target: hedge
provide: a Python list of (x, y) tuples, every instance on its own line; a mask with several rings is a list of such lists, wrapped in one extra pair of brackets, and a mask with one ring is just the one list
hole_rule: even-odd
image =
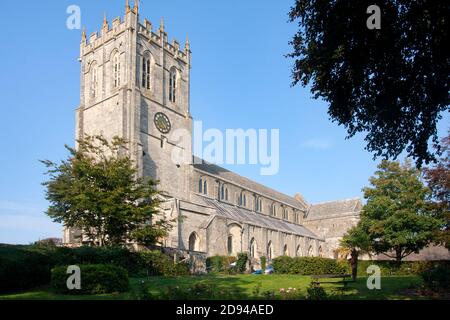
[(436, 265), (442, 264), (448, 268), (450, 268), (450, 261), (404, 261), (398, 266), (395, 261), (387, 260), (359, 260), (358, 263), (358, 276), (367, 276), (367, 268), (371, 265), (376, 265), (380, 268), (382, 276), (397, 276), (416, 275), (420, 275), (427, 270), (432, 268)]
[(450, 264), (447, 260), (446, 262), (437, 263), (423, 271), (421, 274), (421, 276), (424, 281), (424, 285), (430, 289), (437, 291), (442, 291), (448, 292), (450, 288)]
[(332, 259), (323, 258), (315, 257), (299, 257), (293, 258), (286, 256), (281, 256), (276, 258), (272, 260), (272, 265), (276, 273), (285, 274), (313, 275), (322, 274), (345, 274), (350, 272), (349, 268), (346, 263), (340, 263)]
[(0, 245), (0, 292), (7, 292), (17, 290), (22, 290), (47, 284), (50, 282), (51, 273), (50, 271), (53, 265), (51, 255), (47, 252), (42, 252), (26, 246), (18, 246)]
[(51, 275), (51, 269), (57, 266), (76, 265), (83, 265), (110, 264), (124, 268), (130, 275), (137, 276), (150, 276), (154, 275), (171, 276), (185, 275), (189, 274), (189, 266), (185, 263), (174, 264), (173, 259), (159, 251), (134, 252), (124, 248), (108, 248), (88, 247), (72, 248), (45, 246), (22, 246), (0, 245), (0, 292), (6, 292), (22, 290), (48, 284), (50, 283)]
[(237, 258), (233, 256), (213, 256), (207, 258), (206, 263), (207, 270), (210, 272), (223, 272), (229, 270), (231, 264), (237, 261)]
[(67, 280), (70, 274), (67, 274), (67, 270), (68, 266), (61, 266), (53, 268), (51, 272), (51, 285), (58, 293), (79, 295), (77, 294), (99, 294), (121, 292), (127, 291), (129, 287), (129, 281), (127, 271), (121, 267), (113, 265), (108, 265), (98, 264), (96, 265), (79, 265), (81, 273), (80, 275), (81, 289), (79, 290), (71, 290), (67, 288)]

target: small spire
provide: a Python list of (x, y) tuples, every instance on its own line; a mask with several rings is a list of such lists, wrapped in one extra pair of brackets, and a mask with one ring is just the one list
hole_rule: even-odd
[(126, 0), (125, 9), (126, 13), (129, 13), (131, 9), (129, 4), (129, 0)]
[(164, 18), (163, 17), (161, 18), (160, 29), (159, 27), (160, 32), (164, 32)]
[(106, 12), (104, 13), (103, 28), (107, 28), (109, 27), (107, 19)]
[(187, 33), (186, 38), (185, 47), (186, 51), (189, 51), (190, 49), (189, 37)]
[(82, 34), (82, 43), (86, 43), (87, 38), (86, 33), (86, 29), (87, 28), (83, 27)]
[(139, 7), (139, 0), (135, 0), (134, 3), (134, 9), (133, 9), (136, 15), (137, 13), (138, 15)]

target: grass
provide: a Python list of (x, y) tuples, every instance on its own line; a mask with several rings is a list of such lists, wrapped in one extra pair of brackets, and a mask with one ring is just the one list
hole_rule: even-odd
[[(207, 276), (191, 276), (172, 278), (153, 277), (149, 278), (131, 278), (130, 283), (130, 288), (129, 292), (118, 294), (109, 294), (84, 296), (64, 295), (56, 293), (49, 287), (44, 287), (19, 293), (0, 295), (0, 300), (123, 300), (131, 300), (135, 298), (139, 290), (141, 280), (145, 281), (150, 289), (150, 293), (154, 296), (160, 296), (170, 287), (188, 288), (198, 283), (213, 283), (218, 290), (232, 290), (236, 293), (236, 297), (250, 299), (254, 298), (255, 287), (259, 287), (259, 292), (274, 291), (276, 298), (280, 298), (279, 289), (296, 288), (301, 296), (306, 297), (306, 290), (311, 281), (311, 277), (294, 275), (238, 275), (234, 276), (224, 275), (209, 275)], [(412, 289), (421, 287), (422, 281), (418, 276), (391, 276), (381, 278), (381, 290), (368, 290), (366, 284), (366, 278), (360, 278), (354, 283), (349, 283), (347, 290), (338, 290), (340, 286), (336, 284), (326, 284), (322, 285), (333, 299), (371, 300), (380, 299), (422, 299), (426, 297), (408, 294)]]

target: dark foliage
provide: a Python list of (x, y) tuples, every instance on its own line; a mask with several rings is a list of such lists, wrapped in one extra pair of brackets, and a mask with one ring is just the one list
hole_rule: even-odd
[(293, 258), (286, 256), (274, 258), (272, 264), (276, 273), (285, 274), (313, 275), (328, 274), (332, 274), (336, 275), (345, 274), (349, 273), (349, 269), (347, 265), (339, 263), (332, 259), (321, 258), (315, 257), (299, 257)]
[[(349, 138), (360, 132), (366, 132), (366, 148), (376, 156), (397, 157), (405, 150), (420, 165), (436, 159), (428, 144), (431, 137), (435, 144), (439, 145), (436, 125), (444, 112), (449, 110), (450, 68), (450, 52), (448, 44), (450, 25), (450, 7), (447, 1), (423, 0), (379, 0), (375, 1), (363, 0), (297, 0), (290, 13), (290, 21), (299, 23), (299, 30), (291, 42), (294, 51), (288, 56), (295, 59), (292, 76), (294, 85), (300, 83), (304, 86), (309, 85), (315, 98), (321, 98), (329, 104), (329, 115), (333, 121), (346, 127)], [(369, 30), (365, 24), (370, 15), (366, 13), (368, 6), (377, 4), (381, 10), (381, 30)]]
[(126, 292), (129, 287), (129, 282), (128, 275), (125, 269), (114, 265), (108, 265), (99, 264), (95, 265), (79, 265), (81, 272), (81, 290), (69, 290), (66, 283), (68, 278), (67, 269), (68, 266), (61, 266), (53, 268), (51, 272), (51, 285), (59, 293), (79, 295), (82, 294), (100, 294), (120, 292)]

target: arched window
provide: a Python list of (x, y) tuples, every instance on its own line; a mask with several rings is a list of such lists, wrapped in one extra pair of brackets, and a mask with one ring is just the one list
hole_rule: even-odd
[(297, 257), (301, 257), (302, 256), (301, 247), (302, 246), (298, 245), (296, 251), (296, 255)]
[(257, 196), (254, 196), (254, 206), (255, 212), (258, 212), (259, 210), (259, 200)]
[(285, 244), (283, 250), (283, 255), (285, 256), (289, 256), (289, 252), (287, 244)]
[(323, 250), (321, 246), (319, 246), (318, 252), (318, 256), (321, 257), (323, 257)]
[(143, 58), (142, 69), (142, 88), (149, 90), (150, 89), (151, 71), (151, 60), (149, 56), (147, 55), (146, 54)]
[(119, 53), (116, 53), (113, 58), (113, 82), (114, 88), (118, 88), (120, 86), (121, 82), (121, 69), (120, 58)]
[(189, 251), (196, 251), (196, 252), (200, 251), (200, 239), (196, 232), (192, 232), (189, 238)]
[(270, 240), (267, 246), (267, 258), (270, 260), (274, 259), (273, 258), (273, 246), (271, 241)]
[(238, 202), (239, 206), (247, 207), (246, 206), (246, 196), (244, 192), (241, 192), (239, 199), (239, 204)]
[(96, 65), (97, 64), (93, 64), (91, 69), (91, 80), (90, 84), (91, 90), (91, 97), (93, 98), (97, 97), (98, 93), (98, 69)]
[(169, 101), (173, 103), (177, 102), (176, 101), (176, 97), (177, 91), (176, 92), (177, 86), (177, 71), (175, 67), (174, 67), (170, 69), (169, 86)]
[(228, 188), (225, 188), (225, 200), (228, 201), (229, 199), (229, 197)]
[(230, 235), (228, 237), (227, 249), (228, 247), (228, 254), (231, 255), (233, 254), (233, 237), (234, 236)]
[(199, 182), (199, 191), (198, 189), (199, 193), (203, 193), (203, 181), (200, 177)]
[(274, 204), (272, 204), (271, 210), (271, 214), (272, 216), (276, 216), (276, 205)]
[(259, 205), (259, 210), (257, 211), (262, 212), (263, 211), (262, 200), (260, 197), (258, 201)]
[(313, 251), (313, 247), (311, 246), (309, 246), (308, 252), (308, 256), (311, 257), (315, 256), (314, 255)]
[(286, 220), (288, 219), (288, 211), (285, 207), (283, 210), (283, 219)]
[(208, 193), (208, 185), (206, 179), (203, 184), (203, 192), (206, 196)]
[(253, 258), (257, 258), (257, 244), (255, 239), (253, 237), (250, 243), (250, 251), (249, 249), (250, 257)]

